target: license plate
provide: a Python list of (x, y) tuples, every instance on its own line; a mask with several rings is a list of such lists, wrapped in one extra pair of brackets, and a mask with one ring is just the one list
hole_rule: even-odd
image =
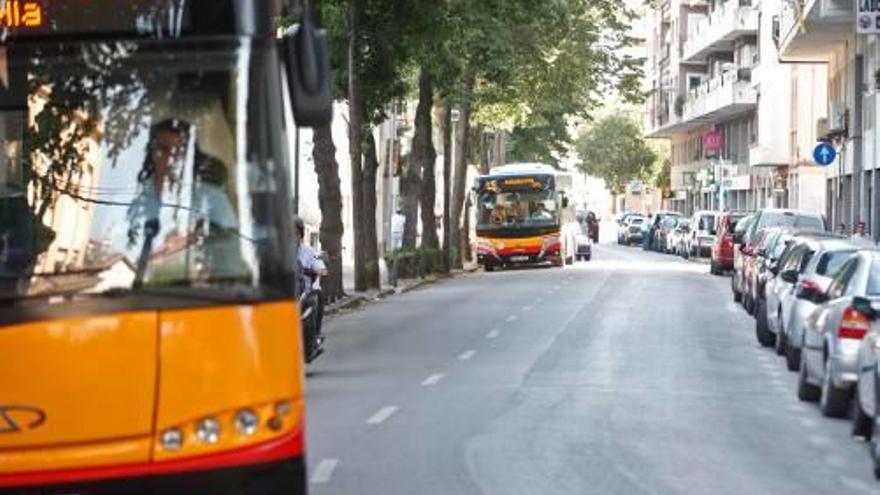
[(529, 256), (513, 256), (509, 259), (513, 262), (518, 262), (527, 261), (529, 260)]

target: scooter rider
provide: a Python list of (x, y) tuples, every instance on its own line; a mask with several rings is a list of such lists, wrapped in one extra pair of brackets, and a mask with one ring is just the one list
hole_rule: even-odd
[[(315, 317), (310, 319), (314, 323), (312, 328), (303, 328), (307, 332), (314, 332), (309, 337), (313, 337), (307, 345), (307, 351), (313, 341), (319, 354), (323, 338), (322, 332), (323, 306), (323, 300), (320, 290), (320, 278), (327, 274), (326, 266), (319, 253), (313, 248), (304, 242), (305, 225), (299, 217), (295, 221), (296, 234), (298, 239), (298, 254), (297, 254), (301, 295), (300, 299), (303, 305), (311, 307)], [(313, 359), (316, 355), (307, 355), (307, 361)], [(306, 314), (306, 306), (300, 309)]]

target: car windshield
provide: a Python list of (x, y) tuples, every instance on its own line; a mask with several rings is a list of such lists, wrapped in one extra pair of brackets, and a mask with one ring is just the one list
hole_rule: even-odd
[(870, 296), (880, 296), (880, 260), (875, 259), (872, 263), (868, 278), (868, 282), (866, 290), (866, 294)]
[(258, 71), (261, 57), (247, 45), (232, 41), (200, 44), (198, 53), (187, 43), (158, 45), (150, 42), (98, 43), (62, 49), (34, 44), (4, 61), (14, 71), (27, 74), (27, 82), (19, 94), (6, 94), (7, 104), (20, 103), (22, 110), (8, 109), (0, 112), (0, 130), (6, 155), (0, 168), (2, 212), (0, 261), (0, 298), (183, 286), (262, 289), (274, 284), (272, 273), (293, 273), (293, 261), (279, 249), (280, 222), (270, 207), (283, 191), (271, 162), (260, 160), (262, 143), (249, 140), (252, 112), (260, 111), (257, 90), (248, 99), (248, 66)]

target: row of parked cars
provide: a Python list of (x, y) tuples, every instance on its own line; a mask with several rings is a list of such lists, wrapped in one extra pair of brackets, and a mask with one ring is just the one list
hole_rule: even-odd
[[(627, 245), (638, 244), (649, 250), (678, 255), (684, 258), (711, 256), (711, 269), (713, 273), (721, 274), (724, 268), (732, 268), (733, 261), (732, 240), (730, 233), (738, 217), (728, 213), (721, 213), (714, 211), (698, 211), (690, 217), (686, 217), (677, 212), (661, 211), (648, 217), (633, 213), (623, 213), (618, 218), (618, 243)], [(723, 233), (719, 237), (719, 229), (723, 229)]]
[(818, 214), (793, 210), (767, 209), (752, 214), (740, 213), (731, 230), (733, 249), (731, 284), (734, 300), (741, 303), (748, 313), (754, 316), (756, 338), (761, 345), (772, 348), (782, 357), (789, 370), (798, 373), (797, 395), (800, 400), (818, 403), (822, 414), (831, 417), (851, 417), (853, 437), (869, 442), (875, 476), (880, 480), (880, 443), (874, 434), (880, 424), (880, 299), (880, 249), (867, 238), (850, 238), (826, 232), (825, 220)]

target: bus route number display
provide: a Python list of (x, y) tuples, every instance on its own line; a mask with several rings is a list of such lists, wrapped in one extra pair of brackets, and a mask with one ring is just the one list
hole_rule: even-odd
[(11, 28), (38, 28), (43, 26), (44, 18), (42, 4), (36, 1), (18, 0), (8, 0), (4, 2), (0, 2), (0, 27)]

